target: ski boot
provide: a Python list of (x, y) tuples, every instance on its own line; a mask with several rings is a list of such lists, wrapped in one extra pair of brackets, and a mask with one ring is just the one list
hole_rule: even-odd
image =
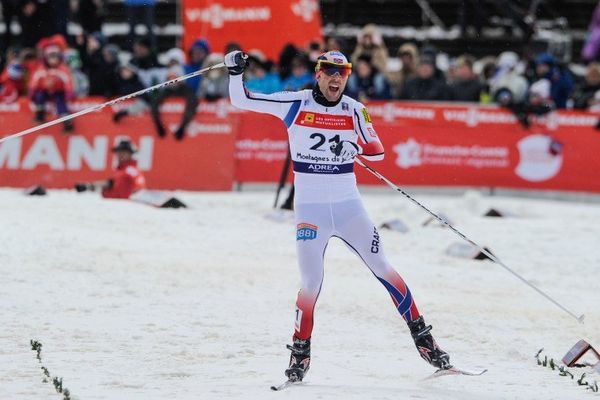
[(118, 124), (123, 118), (129, 114), (127, 110), (119, 110), (119, 111), (113, 114), (112, 119), (114, 123)]
[(72, 120), (67, 120), (63, 122), (63, 132), (68, 133), (72, 132), (75, 128)]
[(285, 370), (285, 374), (290, 382), (298, 382), (302, 381), (310, 366), (310, 339), (304, 340), (294, 338), (293, 345), (288, 345), (286, 346), (291, 352), (289, 368)]
[(45, 120), (45, 115), (46, 113), (44, 108), (40, 107), (37, 107), (35, 113), (34, 118), (34, 122), (39, 123), (43, 123)]
[(185, 130), (183, 126), (181, 126), (174, 132), (174, 136), (176, 140), (180, 141), (184, 139), (185, 134)]
[(449, 359), (449, 355), (440, 348), (430, 333), (432, 326), (430, 325), (426, 325), (422, 316), (419, 316), (419, 318), (413, 321), (408, 323), (411, 334), (421, 357), (431, 365), (439, 369), (447, 369), (452, 368)]

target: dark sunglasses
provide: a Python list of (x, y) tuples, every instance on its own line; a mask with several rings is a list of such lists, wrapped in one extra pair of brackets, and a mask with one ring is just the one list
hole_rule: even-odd
[(349, 76), (350, 75), (352, 71), (350, 67), (331, 64), (325, 63), (321, 63), (319, 67), (320, 67), (321, 72), (322, 70), (326, 75), (330, 76), (334, 76), (335, 74), (339, 74), (340, 76), (344, 78)]

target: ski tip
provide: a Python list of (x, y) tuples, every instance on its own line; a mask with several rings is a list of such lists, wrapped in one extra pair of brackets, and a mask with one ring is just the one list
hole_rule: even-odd
[(281, 391), (287, 388), (287, 387), (294, 386), (298, 385), (302, 383), (302, 381), (291, 381), (289, 380), (283, 383), (278, 386), (271, 386), (270, 389), (274, 391)]
[(292, 384), (292, 382), (288, 380), (289, 381), (283, 382), (285, 383), (278, 385), (280, 386), (274, 386), (274, 385), (269, 388), (274, 391), (280, 391), (286, 388)]
[(423, 379), (425, 380), (451, 375), (481, 376), (489, 370), (485, 369), (479, 371), (469, 371), (461, 369), (454, 367), (443, 369), (439, 369), (432, 374)]
[(577, 319), (580, 324), (584, 324), (585, 315), (583, 313), (582, 315), (577, 318)]

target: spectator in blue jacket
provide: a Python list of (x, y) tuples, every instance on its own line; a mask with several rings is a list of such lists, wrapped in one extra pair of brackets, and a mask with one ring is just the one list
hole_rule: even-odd
[(299, 54), (292, 59), (291, 66), (291, 74), (282, 82), (283, 90), (290, 91), (297, 91), (313, 87), (314, 82), (313, 73), (310, 72), (308, 68), (308, 60), (306, 56)]
[[(206, 39), (197, 39), (190, 47), (188, 51), (189, 63), (183, 66), (185, 75), (194, 72), (203, 68), (204, 63), (211, 51), (209, 43)], [(193, 93), (198, 93), (198, 92), (202, 78), (201, 74), (197, 76), (193, 77), (186, 80), (187, 85), (191, 88)]]
[(266, 94), (274, 93), (282, 90), (281, 81), (278, 74), (272, 70), (272, 62), (263, 59), (262, 54), (250, 54), (248, 58), (248, 66), (245, 74), (246, 80), (245, 85), (248, 91)]
[(146, 36), (148, 36), (152, 50), (156, 51), (157, 48), (156, 43), (156, 37), (153, 30), (155, 22), (155, 12), (156, 0), (124, 0), (126, 16), (129, 23), (128, 46), (131, 50), (136, 39), (135, 28), (138, 22), (142, 22), (145, 26), (147, 30)]
[(573, 89), (573, 78), (570, 72), (566, 67), (557, 65), (553, 56), (548, 53), (540, 53), (536, 59), (536, 73), (538, 81), (540, 80), (547, 79), (550, 83), (550, 96), (557, 109), (566, 108), (566, 104)]

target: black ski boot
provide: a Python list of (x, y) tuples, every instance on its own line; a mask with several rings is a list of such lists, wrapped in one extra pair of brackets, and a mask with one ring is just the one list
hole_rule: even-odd
[(431, 365), (439, 369), (448, 369), (452, 367), (449, 360), (449, 355), (441, 349), (439, 347), (430, 332), (433, 326), (429, 325), (426, 325), (422, 316), (414, 321), (408, 323), (409, 328), (420, 356)]
[(43, 108), (37, 108), (35, 112), (34, 121), (34, 122), (39, 123), (43, 123), (45, 120), (45, 109)]
[(285, 370), (285, 374), (291, 382), (297, 382), (302, 381), (310, 366), (310, 339), (304, 340), (294, 338), (293, 345), (287, 345), (287, 347), (291, 352), (289, 368)]
[(72, 132), (75, 128), (72, 120), (67, 120), (63, 122), (63, 132), (68, 133)]
[(114, 123), (119, 123), (123, 118), (129, 114), (127, 110), (123, 110), (123, 109), (113, 114), (112, 119)]

